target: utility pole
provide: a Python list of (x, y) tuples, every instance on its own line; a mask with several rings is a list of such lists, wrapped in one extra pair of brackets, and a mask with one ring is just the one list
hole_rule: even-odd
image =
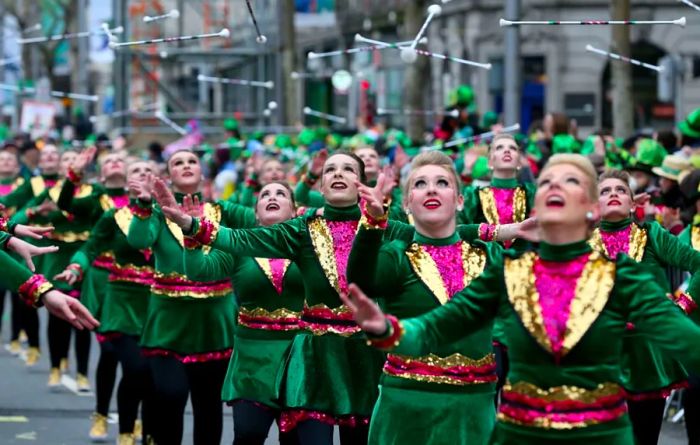
[[(521, 93), (522, 87), (521, 68), (520, 35), (520, 26), (512, 26), (505, 29), (504, 74), (504, 123), (506, 126), (515, 124), (520, 122)], [(520, 20), (521, 9), (520, 8), (520, 0), (506, 0), (504, 14), (506, 19), (511, 20)]]
[(280, 41), (279, 50), (280, 50), (282, 66), (282, 86), (284, 93), (282, 99), (282, 103), (279, 104), (281, 111), (281, 125), (294, 125), (301, 120), (301, 106), (298, 101), (297, 88), (298, 84), (296, 80), (291, 79), (290, 75), (294, 71), (298, 71), (297, 66), (296, 34), (294, 25), (295, 11), (295, 4), (294, 0), (279, 0), (280, 4), (279, 11), (280, 31), (279, 35)]
[[(633, 133), (634, 129), (632, 86), (632, 73), (631, 64), (610, 62), (612, 75), (613, 117), (613, 133), (615, 137), (628, 137)], [(611, 26), (612, 35), (611, 50), (619, 54), (631, 54), (629, 26)], [(611, 20), (630, 20), (630, 0), (616, 0), (610, 3)]]
[[(129, 60), (129, 56), (127, 51), (114, 51), (113, 71), (114, 81), (114, 110), (125, 110), (129, 108), (129, 83), (130, 83), (128, 66)], [(130, 34), (130, 27), (128, 17), (128, 0), (113, 2), (113, 10), (114, 26), (124, 26), (124, 32), (121, 37), (125, 42)], [(128, 116), (124, 115), (119, 117), (112, 121), (112, 126), (118, 128), (123, 128), (127, 126)]]
[[(420, 56), (413, 63), (407, 67), (404, 88), (406, 96), (405, 108), (420, 110), (426, 108), (424, 105), (425, 97), (425, 86), (429, 84), (430, 78), (430, 69), (429, 58)], [(407, 2), (404, 13), (406, 40), (413, 39), (417, 35), (425, 20), (426, 9), (428, 2), (425, 0), (416, 0)], [(411, 115), (405, 117), (408, 124), (406, 129), (409, 136), (413, 141), (421, 141), (425, 130), (425, 120), (424, 116)]]

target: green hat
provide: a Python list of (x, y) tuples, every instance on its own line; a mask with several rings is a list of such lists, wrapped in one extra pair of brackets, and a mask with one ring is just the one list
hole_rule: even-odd
[(228, 118), (224, 120), (224, 124), (223, 125), (225, 130), (228, 131), (234, 131), (238, 130), (239, 126), (239, 124), (237, 120), (233, 118)]
[(488, 158), (484, 156), (477, 158), (472, 168), (472, 178), (477, 180), (487, 177), (489, 173)]
[(290, 136), (286, 134), (280, 134), (276, 136), (274, 144), (276, 147), (283, 148), (287, 148), (292, 146), (292, 141)]
[(555, 135), (552, 141), (552, 154), (565, 153), (577, 153), (581, 150), (581, 145), (577, 139), (573, 136), (568, 134), (559, 134)]
[(488, 111), (483, 115), (482, 120), (482, 127), (485, 128), (489, 128), (493, 125), (497, 124), (499, 119), (498, 113), (497, 113), (493, 111)]
[(461, 85), (455, 90), (450, 94), (449, 101), (449, 105), (457, 105), (463, 107), (465, 107), (473, 103), (475, 95), (473, 90), (470, 86), (466, 85)]
[(298, 141), (299, 145), (308, 146), (316, 140), (316, 134), (314, 130), (309, 128), (305, 128), (301, 130), (298, 136)]
[(679, 129), (683, 135), (695, 138), (700, 138), (700, 108), (697, 108), (690, 113), (684, 121), (679, 123), (678, 126)]
[(654, 167), (658, 167), (662, 165), (664, 159), (668, 154), (665, 148), (657, 142), (651, 139), (645, 138), (638, 142), (637, 147), (637, 152), (635, 158), (635, 163), (632, 168), (640, 167), (636, 169), (649, 170)]

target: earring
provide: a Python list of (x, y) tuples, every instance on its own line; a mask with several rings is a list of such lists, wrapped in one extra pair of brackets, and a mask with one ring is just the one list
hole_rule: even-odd
[(460, 212), (463, 210), (463, 207), (459, 206), (458, 208), (457, 206), (457, 211)]
[(589, 211), (586, 214), (586, 220), (590, 222), (592, 222), (594, 218), (593, 212)]

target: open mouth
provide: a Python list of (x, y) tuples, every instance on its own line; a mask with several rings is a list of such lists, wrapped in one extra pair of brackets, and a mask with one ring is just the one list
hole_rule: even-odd
[(560, 196), (556, 195), (551, 195), (553, 196), (548, 197), (545, 203), (547, 207), (551, 207), (558, 208), (564, 207), (565, 203), (564, 199)]
[(190, 172), (184, 172), (182, 175), (182, 177), (193, 177), (194, 175), (194, 173)]
[(340, 190), (344, 190), (348, 188), (347, 184), (343, 183), (345, 182), (340, 182), (336, 181), (336, 182), (331, 183), (331, 189)]
[(276, 202), (271, 202), (264, 208), (268, 211), (275, 210), (279, 210), (280, 208), (279, 204), (275, 203)]
[(441, 205), (440, 201), (439, 201), (435, 199), (429, 199), (424, 202), (423, 206), (429, 210), (433, 210), (439, 208)]
[(505, 162), (510, 162), (512, 161), (512, 157), (510, 155), (507, 155), (503, 156), (502, 160)]
[(608, 206), (621, 206), (621, 202), (620, 201), (616, 199), (613, 199), (608, 202)]

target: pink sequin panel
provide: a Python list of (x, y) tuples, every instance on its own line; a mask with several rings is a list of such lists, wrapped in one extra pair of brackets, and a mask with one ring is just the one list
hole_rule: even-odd
[(280, 431), (287, 432), (292, 430), (300, 423), (309, 420), (315, 420), (326, 424), (353, 427), (360, 425), (369, 425), (369, 417), (349, 415), (336, 417), (330, 414), (318, 411), (314, 411), (299, 409), (282, 412), (279, 421)]
[(462, 254), (462, 247), (461, 242), (446, 246), (441, 246), (423, 245), (422, 247), (430, 256), (436, 264), (443, 283), (447, 291), (447, 294), (451, 297), (464, 288), (464, 277), (465, 273), (463, 265)]
[(499, 217), (499, 224), (509, 224), (513, 223), (513, 202), (516, 190), (515, 188), (510, 189), (498, 188), (491, 188), (496, 204), (497, 210)]
[(285, 264), (287, 260), (283, 259), (270, 259), (269, 261), (271, 272), (272, 278), (272, 282), (278, 294), (282, 294), (284, 276), (285, 272)]
[(570, 261), (562, 262), (554, 262), (537, 259), (534, 266), (535, 284), (539, 297), (539, 302), (542, 312), (546, 332), (552, 346), (552, 351), (555, 357), (559, 357), (570, 312), (570, 305), (575, 295), (577, 282), (588, 260), (589, 255), (585, 254)]
[(346, 272), (349, 256), (356, 233), (358, 224), (358, 221), (326, 221), (331, 234), (333, 241), (337, 272), (340, 291), (344, 293), (347, 292), (348, 285), (346, 276)]
[(0, 196), (4, 196), (7, 195), (13, 191), (14, 185), (15, 184), (0, 184)]
[(117, 196), (112, 196), (111, 198), (114, 203), (115, 207), (118, 209), (128, 206), (129, 202), (129, 196), (127, 195), (121, 195)]
[(193, 363), (198, 363), (222, 360), (227, 360), (231, 357), (232, 349), (228, 349), (221, 351), (208, 352), (182, 355), (169, 350), (152, 348), (144, 348), (142, 351), (142, 355), (147, 357), (156, 356), (162, 356), (173, 357), (184, 364)]
[(600, 231), (601, 238), (606, 248), (609, 258), (616, 258), (619, 253), (628, 253), (629, 249), (629, 242), (632, 225), (631, 225), (622, 230), (613, 232)]

